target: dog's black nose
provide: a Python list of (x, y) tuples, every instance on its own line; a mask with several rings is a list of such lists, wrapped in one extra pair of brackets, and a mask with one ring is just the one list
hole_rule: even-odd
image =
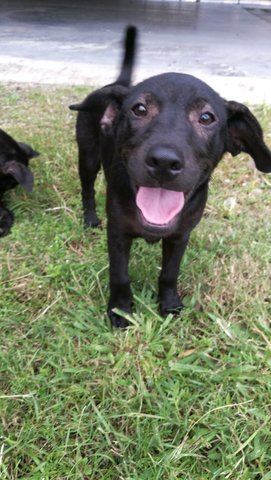
[(183, 158), (178, 154), (172, 148), (161, 146), (156, 146), (151, 148), (148, 154), (146, 161), (147, 169), (150, 175), (155, 178), (161, 181), (166, 180), (171, 180), (179, 174), (182, 169), (184, 165)]

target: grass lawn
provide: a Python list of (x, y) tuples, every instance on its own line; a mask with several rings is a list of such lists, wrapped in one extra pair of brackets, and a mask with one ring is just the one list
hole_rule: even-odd
[[(179, 284), (186, 308), (180, 317), (162, 320), (157, 313), (156, 296), (160, 259), (160, 245), (148, 245), (141, 241), (135, 242), (130, 267), (135, 299), (135, 311), (128, 331), (112, 331), (105, 314), (108, 291), (108, 265), (105, 230), (92, 232), (83, 230), (74, 128), (75, 116), (66, 106), (83, 98), (88, 88), (23, 87), (11, 85), (0, 87), (2, 128), (19, 140), (28, 142), (42, 154), (31, 162), (35, 177), (35, 189), (31, 195), (19, 187), (5, 195), (6, 204), (14, 211), (16, 219), (10, 235), (0, 240), (0, 480), (163, 480), (207, 480), (212, 479), (271, 480), (271, 294), (270, 290), (271, 236), (271, 177), (257, 172), (246, 154), (233, 158), (226, 156), (217, 169), (211, 183), (209, 200), (203, 220), (193, 233), (180, 271)], [(271, 107), (258, 106), (253, 109), (265, 129), (267, 143), (271, 146)], [(104, 218), (105, 186), (101, 175), (97, 187), (99, 213)]]

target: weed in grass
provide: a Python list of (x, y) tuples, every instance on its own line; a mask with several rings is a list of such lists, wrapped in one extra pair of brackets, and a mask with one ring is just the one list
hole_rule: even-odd
[[(270, 179), (254, 170), (245, 154), (235, 158), (226, 157), (214, 174), (205, 217), (193, 234), (182, 265), (179, 285), (186, 307), (180, 317), (162, 320), (157, 313), (156, 294), (161, 252), (159, 245), (149, 246), (140, 241), (135, 242), (130, 267), (135, 298), (135, 313), (130, 317), (131, 325), (125, 332), (111, 331), (106, 316), (108, 264), (105, 231), (84, 231), (81, 221), (80, 189), (78, 180), (74, 128), (75, 119), (66, 106), (87, 94), (86, 88), (25, 87), (11, 85), (0, 87), (3, 113), (3, 128), (15, 137), (29, 143), (42, 154), (31, 162), (35, 177), (35, 191), (29, 195), (18, 188), (5, 197), (17, 217), (10, 236), (1, 239), (0, 252), (1, 311), (0, 388), (0, 471), (2, 480), (66, 480), (70, 479), (181, 480), (267, 480), (271, 478), (271, 445), (270, 422), (271, 409), (270, 260)], [(264, 127), (270, 145), (271, 108), (258, 105), (255, 110)], [(97, 187), (99, 215), (104, 218), (104, 182), (101, 174)]]

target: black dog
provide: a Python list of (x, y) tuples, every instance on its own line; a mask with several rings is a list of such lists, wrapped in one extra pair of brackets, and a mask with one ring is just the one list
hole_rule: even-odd
[(29, 145), (17, 142), (10, 136), (7, 133), (0, 129), (0, 237), (4, 236), (8, 234), (13, 223), (13, 214), (2, 204), (2, 197), (4, 192), (15, 187), (19, 184), (23, 186), (27, 191), (31, 191), (33, 187), (33, 175), (31, 171), (28, 167), (29, 160), (34, 157), (39, 156), (38, 152), (34, 151)]
[(226, 101), (205, 83), (190, 75), (175, 73), (166, 73), (148, 79), (131, 88), (117, 83), (103, 88), (90, 95), (80, 104), (71, 107), (79, 111), (77, 125), (77, 137), (79, 149), (79, 163), (83, 192), (85, 218), (86, 224), (97, 225), (98, 221), (92, 196), (95, 177), (102, 161), (107, 181), (108, 242), (110, 265), (110, 293), (108, 312), (113, 326), (126, 327), (127, 320), (113, 311), (117, 308), (130, 313), (132, 308), (132, 297), (128, 274), (128, 257), (133, 238), (140, 237), (152, 242), (162, 239), (163, 256), (158, 297), (162, 316), (181, 310), (182, 304), (177, 291), (177, 279), (180, 262), (188, 242), (189, 235), (201, 219), (207, 198), (209, 181), (212, 173), (226, 151), (235, 156), (242, 151), (251, 155), (259, 171), (271, 172), (271, 154), (264, 142), (262, 130), (257, 120), (245, 105), (232, 101)]

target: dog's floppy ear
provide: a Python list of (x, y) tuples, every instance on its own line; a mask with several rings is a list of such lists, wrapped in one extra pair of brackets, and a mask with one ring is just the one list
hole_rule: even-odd
[(13, 176), (16, 181), (28, 191), (32, 191), (33, 187), (34, 180), (33, 179), (33, 175), (31, 171), (28, 167), (21, 163), (14, 160), (13, 160), (6, 162), (1, 169), (1, 170), (3, 174), (9, 174)]
[(92, 113), (98, 109), (99, 110), (100, 110), (105, 100), (104, 96), (101, 91), (102, 90), (98, 90), (88, 95), (82, 102), (75, 104), (69, 105), (69, 109), (73, 111), (77, 111), (90, 112)]
[(81, 103), (75, 104), (69, 106), (70, 110), (90, 112), (92, 113), (96, 111), (104, 112), (104, 111), (110, 103), (111, 101), (115, 101), (121, 103), (127, 94), (130, 88), (119, 85), (111, 85), (102, 88), (94, 92), (86, 97)]
[(32, 147), (27, 144), (21, 142), (17, 142), (20, 148), (24, 153), (28, 159), (29, 160), (36, 157), (40, 155), (40, 153), (32, 149)]
[(100, 120), (100, 124), (102, 131), (106, 134), (112, 132), (113, 123), (118, 117), (122, 103), (124, 99), (127, 95), (129, 91), (129, 88), (118, 85), (110, 86), (111, 91), (109, 101), (106, 107)]
[(116, 119), (119, 113), (119, 104), (112, 100), (106, 108), (100, 121), (100, 125), (102, 130), (105, 134), (111, 132), (111, 128), (115, 119)]
[(234, 101), (225, 102), (228, 115), (228, 128), (227, 151), (231, 153), (234, 156), (238, 154), (242, 151), (248, 153), (253, 159), (256, 165), (257, 169), (265, 173), (271, 172), (271, 153), (264, 142), (262, 129), (258, 121), (249, 109), (249, 108), (244, 105)]
[(98, 121), (104, 134), (108, 134), (112, 131), (113, 121), (117, 118), (123, 101), (130, 89), (121, 85), (110, 85), (103, 88), (89, 95), (84, 99), (82, 103), (76, 104), (69, 107), (72, 110), (87, 112), (98, 115)]

